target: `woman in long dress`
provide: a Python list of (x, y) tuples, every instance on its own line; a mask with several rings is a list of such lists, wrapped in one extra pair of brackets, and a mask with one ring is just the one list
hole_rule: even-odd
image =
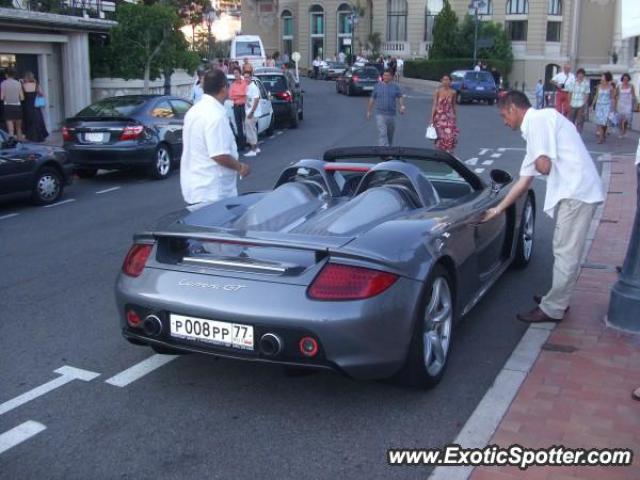
[(632, 120), (632, 116), (633, 106), (636, 100), (636, 96), (634, 86), (630, 82), (631, 79), (628, 73), (622, 74), (621, 82), (617, 90), (617, 100), (615, 109), (618, 115), (618, 119), (620, 127), (620, 138), (624, 137), (629, 126)]
[(26, 138), (30, 141), (35, 142), (43, 142), (49, 135), (44, 120), (42, 109), (35, 106), (36, 97), (44, 95), (32, 72), (27, 71), (24, 75), (22, 83), (22, 87), (24, 95), (23, 108), (23, 126)]
[(437, 138), (434, 143), (438, 149), (451, 153), (455, 150), (459, 131), (456, 122), (456, 114), (455, 105), (456, 91), (451, 88), (451, 79), (449, 75), (444, 75), (441, 80), (441, 85), (436, 91), (433, 100), (433, 105), (431, 115), (431, 121), (437, 132)]
[(612, 76), (610, 72), (606, 72), (601, 76), (601, 81), (596, 90), (596, 94), (593, 101), (592, 106), (595, 113), (595, 122), (598, 128), (597, 130), (598, 142), (600, 144), (604, 142), (606, 138), (607, 127), (609, 119), (609, 115), (616, 101), (615, 90), (612, 85)]

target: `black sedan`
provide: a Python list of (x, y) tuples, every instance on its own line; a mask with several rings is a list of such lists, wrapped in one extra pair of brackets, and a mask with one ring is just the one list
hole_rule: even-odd
[(97, 169), (124, 169), (134, 167), (144, 167), (152, 178), (161, 179), (167, 178), (180, 158), (182, 151), (182, 135), (184, 116), (191, 106), (190, 102), (178, 97), (157, 95), (131, 95), (103, 99), (85, 108), (75, 116), (66, 120), (62, 130), (65, 148), (80, 177), (85, 178), (95, 176)]
[(357, 94), (370, 93), (380, 79), (380, 75), (376, 67), (367, 66), (365, 67), (353, 67), (337, 78), (336, 83), (336, 91), (339, 93), (344, 93), (349, 96)]
[(275, 68), (257, 68), (254, 72), (254, 76), (261, 80), (265, 87), (271, 95), (271, 101), (275, 118), (278, 123), (285, 122), (291, 128), (297, 128), (299, 121), (303, 119), (303, 91), (292, 73), (287, 70), (283, 71)]
[(58, 147), (25, 142), (19, 142), (0, 129), (0, 200), (24, 197), (31, 197), (34, 203), (43, 205), (56, 202), (62, 194), (65, 184), (71, 184), (73, 168), (64, 150)]

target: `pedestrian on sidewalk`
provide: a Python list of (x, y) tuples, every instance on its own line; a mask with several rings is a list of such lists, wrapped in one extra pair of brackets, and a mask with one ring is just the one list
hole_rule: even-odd
[(243, 73), (245, 83), (248, 85), (246, 92), (245, 111), (244, 123), (246, 139), (247, 143), (251, 150), (243, 156), (247, 157), (253, 157), (260, 153), (258, 146), (257, 117), (258, 118), (260, 114), (258, 110), (260, 98), (260, 92), (258, 87), (252, 80), (250, 72), (246, 71)]
[(519, 197), (526, 194), (536, 176), (543, 175), (547, 177), (547, 187), (543, 211), (556, 220), (553, 241), (554, 260), (551, 289), (544, 296), (534, 295), (534, 301), (540, 305), (527, 313), (518, 313), (517, 318), (525, 323), (560, 322), (569, 306), (571, 295), (579, 274), (581, 260), (591, 222), (598, 204), (604, 201), (603, 186), (594, 163), (574, 125), (554, 109), (534, 110), (524, 92), (511, 91), (498, 100), (498, 108), (505, 124), (514, 130), (520, 129), (526, 142), (526, 153), (520, 171), (520, 177), (497, 207), (489, 209), (483, 218), (484, 222), (504, 213)]
[(441, 80), (441, 86), (437, 89), (433, 98), (433, 102), (430, 122), (435, 127), (437, 134), (437, 138), (435, 144), (437, 148), (449, 153), (453, 153), (457, 143), (457, 139), (459, 131), (456, 122), (456, 91), (451, 88), (451, 77), (446, 73)]
[(405, 110), (403, 95), (400, 88), (397, 83), (393, 82), (393, 73), (388, 69), (383, 73), (382, 80), (376, 84), (369, 100), (366, 115), (367, 119), (371, 118), (372, 109), (375, 103), (376, 113), (376, 121), (379, 135), (378, 146), (392, 146), (395, 128), (396, 108), (397, 101), (399, 105), (400, 114), (404, 114)]
[(536, 101), (536, 109), (542, 109), (544, 106), (544, 88), (543, 83), (541, 79), (539, 79), (537, 84), (536, 85), (535, 93)]
[(242, 69), (242, 73), (247, 72), (247, 71), (251, 73), (252, 76), (253, 74), (253, 65), (249, 62), (248, 58), (245, 57), (243, 61)]
[(624, 138), (632, 120), (632, 114), (634, 105), (638, 102), (633, 84), (630, 83), (631, 79), (629, 73), (624, 73), (621, 78), (621, 83), (617, 86), (616, 103), (615, 110), (618, 115), (618, 120), (620, 128), (620, 138)]
[(25, 136), (29, 141), (38, 142), (44, 142), (49, 135), (45, 122), (42, 110), (45, 107), (38, 101), (44, 101), (44, 93), (41, 88), (39, 83), (32, 72), (28, 71), (23, 74), (22, 84), (24, 100), (23, 105), (23, 128)]
[(312, 64), (313, 70), (313, 76), (315, 80), (319, 79), (319, 75), (321, 64), (322, 66), (322, 61), (320, 56), (318, 56), (313, 60)]
[(568, 117), (570, 110), (570, 88), (575, 81), (575, 77), (573, 73), (571, 73), (571, 68), (569, 64), (565, 64), (562, 71), (557, 74), (552, 78), (551, 83), (557, 87), (556, 98), (556, 102), (555, 106), (557, 111), (566, 117)]
[(576, 80), (569, 88), (571, 97), (570, 102), (571, 111), (570, 115), (570, 119), (577, 129), (579, 133), (582, 133), (587, 111), (587, 106), (590, 89), (589, 83), (585, 78), (585, 70), (581, 68), (576, 71)]
[(245, 114), (245, 106), (247, 90), (248, 86), (241, 74), (240, 66), (235, 66), (233, 69), (234, 80), (231, 84), (229, 90), (229, 97), (233, 104), (233, 110), (236, 129), (236, 135), (237, 147), (239, 151), (242, 151), (245, 147), (244, 122)]
[(22, 106), (22, 102), (24, 99), (24, 95), (21, 83), (15, 79), (15, 70), (10, 68), (5, 71), (6, 79), (0, 85), (0, 100), (4, 104), (3, 114), (8, 134), (16, 137), (18, 141), (23, 139), (22, 128), (22, 121), (23, 117)]
[(192, 92), (191, 96), (192, 104), (195, 104), (199, 102), (203, 94), (202, 83), (205, 71), (200, 69), (197, 72), (197, 79), (192, 88)]
[(237, 175), (244, 177), (250, 173), (249, 166), (238, 161), (238, 153), (234, 137), (223, 104), (227, 96), (227, 76), (220, 70), (214, 69), (206, 72), (203, 79), (203, 87), (204, 93), (202, 99), (187, 112), (184, 119), (183, 140), (183, 151), (181, 159), (180, 180), (183, 199), (191, 206), (212, 202), (237, 195)]
[(602, 74), (600, 83), (596, 90), (592, 105), (593, 109), (595, 112), (595, 122), (597, 126), (597, 131), (598, 143), (601, 144), (606, 140), (607, 129), (609, 118), (616, 101), (615, 90), (612, 84), (612, 74), (608, 71)]

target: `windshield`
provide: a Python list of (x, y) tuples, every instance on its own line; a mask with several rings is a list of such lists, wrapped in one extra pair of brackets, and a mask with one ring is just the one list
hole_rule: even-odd
[(129, 116), (138, 108), (148, 100), (142, 97), (115, 97), (103, 100), (89, 106), (79, 112), (76, 116), (79, 117), (114, 117)]
[(287, 90), (287, 84), (284, 76), (275, 74), (273, 75), (259, 75), (258, 77), (269, 92), (273, 93), (278, 92), (282, 92)]
[(262, 52), (259, 41), (237, 41), (236, 44), (236, 58), (246, 56), (262, 56)]
[(465, 74), (465, 80), (469, 81), (482, 82), (493, 82), (493, 77), (487, 72), (469, 72)]

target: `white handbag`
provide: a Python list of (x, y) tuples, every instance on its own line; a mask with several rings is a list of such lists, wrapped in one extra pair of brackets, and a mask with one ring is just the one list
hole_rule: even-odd
[(436, 130), (432, 123), (427, 126), (425, 137), (431, 140), (435, 140), (438, 138)]

